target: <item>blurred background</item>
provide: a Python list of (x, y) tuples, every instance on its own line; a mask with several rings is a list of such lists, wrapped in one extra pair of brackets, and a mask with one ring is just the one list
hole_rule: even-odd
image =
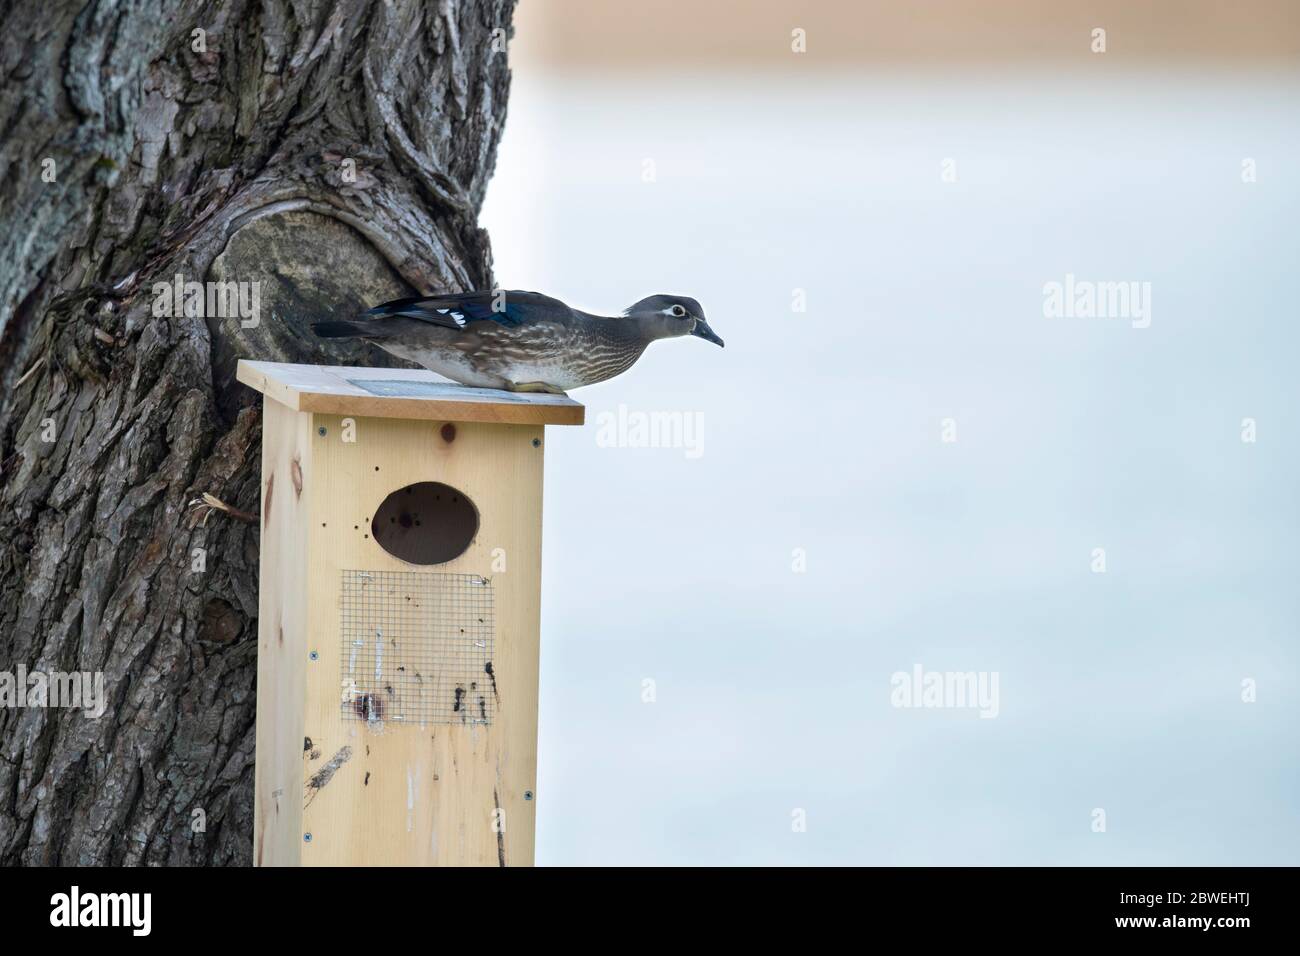
[[(659, 291), (698, 297), (726, 350), (693, 338), (657, 343), (627, 375), (574, 394), (589, 407), (586, 427), (548, 430), (538, 806), (539, 864), (1296, 864), (1300, 859), (1297, 667), (1299, 489), (1296, 276), (1300, 93), (1300, 7), (1290, 2), (803, 2), (767, 0), (521, 0), (510, 50), (514, 78), (503, 144), (485, 212), (502, 287), (539, 290), (605, 315)], [(999, 713), (891, 706), (891, 674), (923, 670), (997, 674)], [(1148, 320), (1045, 316), (1045, 284), (1078, 280), (1149, 283)], [(635, 431), (611, 429), (622, 416), (675, 412), (701, 429), (676, 447), (639, 447)]]

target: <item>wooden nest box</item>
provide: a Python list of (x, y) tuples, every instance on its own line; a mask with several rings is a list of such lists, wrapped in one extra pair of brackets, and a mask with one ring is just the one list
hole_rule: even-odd
[(264, 395), (254, 856), (257, 865), (532, 865), (534, 852), (544, 425), (583, 423), (584, 407), (562, 395), (509, 393), (458, 386), (423, 371), (312, 366), (240, 361), (237, 378)]

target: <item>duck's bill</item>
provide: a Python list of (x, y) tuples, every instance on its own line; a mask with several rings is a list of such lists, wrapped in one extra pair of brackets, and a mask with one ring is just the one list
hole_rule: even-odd
[(718, 345), (724, 348), (724, 342), (703, 320), (697, 320), (694, 328), (691, 334)]

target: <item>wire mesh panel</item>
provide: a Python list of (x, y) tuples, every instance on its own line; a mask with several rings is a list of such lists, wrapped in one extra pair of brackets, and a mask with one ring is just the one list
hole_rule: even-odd
[(341, 591), (342, 717), (369, 722), (392, 721), (422, 724), (492, 723), (496, 701), (496, 683), (492, 665), (494, 650), (493, 595), (491, 581), (479, 575), (343, 570)]

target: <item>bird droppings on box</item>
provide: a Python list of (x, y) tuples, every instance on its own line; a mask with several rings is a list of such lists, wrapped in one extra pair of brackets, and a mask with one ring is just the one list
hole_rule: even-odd
[(309, 780), (306, 789), (307, 796), (305, 806), (309, 806), (316, 796), (332, 779), (337, 772), (352, 756), (352, 750), (350, 746), (344, 746), (315, 774)]
[(388, 725), (414, 724), (420, 726), (457, 723), (492, 724), (497, 701), (477, 693), (477, 683), (485, 672), (492, 677), (491, 661), (494, 651), (493, 591), (480, 575), (342, 571), (340, 680), (344, 691), (341, 713), (344, 720), (365, 721), (368, 730), (378, 732)]

